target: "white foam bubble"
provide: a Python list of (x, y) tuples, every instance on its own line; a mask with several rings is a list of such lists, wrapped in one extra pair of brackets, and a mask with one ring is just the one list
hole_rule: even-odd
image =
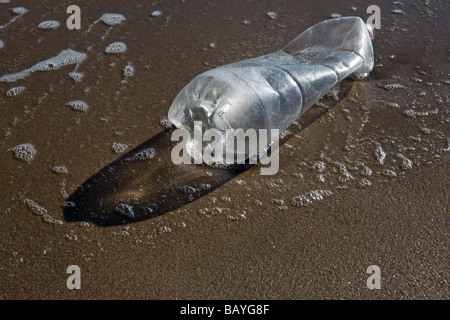
[(73, 72), (69, 73), (69, 76), (76, 82), (80, 82), (84, 76), (84, 74), (79, 72)]
[(277, 13), (270, 11), (265, 14), (271, 19), (276, 19), (277, 17)]
[(235, 221), (244, 220), (248, 217), (246, 217), (246, 213), (244, 209), (244, 213), (236, 214), (238, 215), (234, 216), (229, 215), (228, 218), (230, 220)]
[(123, 153), (128, 147), (128, 145), (121, 143), (114, 142), (111, 147), (114, 153), (119, 154), (119, 153)]
[(292, 204), (296, 206), (306, 206), (312, 204), (312, 203), (323, 199), (324, 196), (333, 195), (332, 191), (328, 190), (313, 190), (309, 192), (306, 192), (308, 193), (293, 198), (292, 200)]
[(356, 179), (347, 171), (344, 172), (339, 176), (337, 180), (339, 180), (337, 181), (343, 184), (351, 180), (352, 180)]
[(420, 130), (422, 133), (427, 134), (431, 133), (432, 131), (431, 129), (424, 127), (423, 126)]
[(156, 10), (152, 12), (151, 15), (152, 17), (156, 17), (161, 15), (162, 14), (161, 11), (157, 10)]
[(390, 169), (383, 169), (382, 174), (387, 177), (395, 177), (397, 176), (396, 172)]
[(413, 165), (413, 162), (408, 158), (402, 154), (398, 152), (397, 157), (402, 160), (401, 167), (402, 170), (408, 170), (412, 169)]
[[(98, 19), (88, 26), (86, 33), (90, 32), (90, 31), (94, 25), (101, 21), (107, 25), (112, 26), (114, 26), (120, 24), (127, 19), (122, 15), (121, 14), (109, 13), (105, 13)], [(102, 41), (106, 35), (109, 31), (108, 31), (102, 36)]]
[(16, 7), (11, 9), (12, 12), (18, 14), (18, 15), (9, 20), (6, 24), (0, 26), (0, 29), (2, 29), (6, 27), (10, 24), (17, 20), (19, 18), (28, 11), (28, 10), (22, 7)]
[(367, 187), (371, 185), (372, 184), (371, 181), (366, 178), (364, 178), (359, 182), (359, 186), (362, 187)]
[(4, 43), (1, 39), (0, 42), (0, 49), (4, 47)]
[(73, 110), (82, 111), (87, 111), (89, 107), (87, 103), (81, 100), (73, 100), (75, 101), (71, 101), (67, 103), (66, 104), (66, 105), (72, 107)]
[(438, 109), (426, 111), (421, 112), (413, 109), (408, 109), (410, 110), (406, 110), (403, 114), (406, 116), (414, 118), (417, 117), (423, 117), (431, 115), (434, 115), (438, 113)]
[(388, 84), (384, 85), (384, 87), (383, 88), (387, 90), (391, 91), (395, 89), (406, 89), (405, 85), (398, 83), (394, 83), (392, 84)]
[(167, 233), (167, 232), (171, 232), (171, 228), (167, 226), (163, 226), (158, 229), (158, 234)]
[(126, 161), (144, 160), (152, 159), (156, 154), (156, 150), (153, 148), (147, 148), (149, 149), (145, 149), (137, 153), (131, 157), (125, 160), (128, 160)]
[(164, 117), (160, 120), (160, 124), (165, 127), (168, 128), (169, 128), (173, 125), (171, 121), (166, 117)]
[(385, 104), (387, 105), (386, 106), (390, 107), (391, 108), (400, 108), (400, 104), (398, 103), (393, 102), (389, 102)]
[(24, 202), (30, 209), (33, 213), (42, 217), (44, 221), (49, 223), (62, 225), (63, 223), (61, 220), (51, 217), (46, 209), (38, 205), (37, 203), (30, 199), (25, 199)]
[(11, 11), (14, 13), (21, 15), (25, 14), (25, 13), (29, 11), (26, 8), (22, 7), (14, 7), (16, 8), (12, 8)]
[(3, 4), (10, 3), (10, 0), (0, 0), (0, 4)]
[(314, 163), (311, 168), (314, 171), (319, 172), (323, 172), (325, 170), (326, 166), (326, 164), (325, 163), (321, 161), (318, 161)]
[(283, 205), (285, 204), (285, 200), (283, 199), (278, 199), (274, 198), (270, 200), (270, 203), (279, 205)]
[(62, 206), (64, 208), (72, 208), (76, 207), (76, 203), (72, 201), (65, 201)]
[(40, 29), (44, 29), (46, 30), (51, 29), (55, 29), (60, 26), (60, 23), (58, 21), (54, 20), (50, 20), (42, 22), (37, 26)]
[(120, 24), (127, 19), (121, 14), (116, 14), (106, 13), (102, 15), (98, 21), (101, 21), (106, 24), (112, 26)]
[(117, 206), (115, 210), (116, 213), (124, 216), (130, 218), (134, 218), (134, 213), (133, 208), (131, 205), (127, 204), (121, 204)]
[(67, 49), (62, 51), (56, 56), (40, 62), (30, 68), (21, 71), (16, 73), (4, 75), (0, 78), (0, 82), (14, 82), (25, 78), (34, 72), (39, 71), (49, 71), (58, 69), (64, 66), (74, 64), (78, 64), (82, 62), (86, 58), (86, 54), (75, 51), (71, 49)]
[(127, 47), (125, 43), (121, 42), (116, 42), (109, 44), (105, 49), (105, 53), (122, 53), (126, 51)]
[(16, 96), (25, 90), (27, 88), (24, 86), (18, 86), (20, 87), (15, 87), (10, 89), (6, 92), (6, 96), (10, 97), (15, 96)]
[(135, 72), (134, 66), (133, 66), (130, 64), (126, 65), (123, 69), (123, 76), (126, 77), (132, 77), (134, 74), (134, 70)]
[(232, 202), (232, 199), (230, 197), (226, 196), (222, 196), (220, 199), (223, 201), (230, 202)]
[(25, 143), (16, 146), (7, 150), (7, 151), (11, 151), (14, 152), (15, 158), (22, 161), (29, 163), (33, 160), (37, 152), (34, 146), (30, 143)]
[(59, 166), (56, 166), (52, 168), (52, 170), (54, 173), (61, 174), (66, 174), (68, 173), (68, 169), (63, 165)]
[(375, 157), (379, 164), (384, 164), (384, 161), (386, 157), (386, 153), (381, 146), (382, 145), (378, 145), (374, 153), (375, 153)]
[(364, 176), (371, 176), (372, 174), (372, 170), (368, 167), (365, 165), (363, 165), (363, 169), (361, 170), (360, 174)]
[(40, 206), (32, 200), (30, 199), (25, 199), (24, 202), (26, 204), (31, 208), (34, 213), (40, 215), (47, 214), (47, 210), (44, 208)]
[(399, 9), (396, 9), (392, 10), (392, 13), (402, 15), (406, 13), (402, 10), (400, 9)]

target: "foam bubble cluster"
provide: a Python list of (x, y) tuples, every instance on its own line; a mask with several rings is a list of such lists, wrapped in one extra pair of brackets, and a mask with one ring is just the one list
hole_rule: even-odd
[(109, 44), (105, 49), (105, 53), (121, 53), (125, 52), (127, 48), (125, 43), (121, 42), (116, 42)]
[(398, 83), (394, 83), (392, 84), (388, 84), (384, 85), (383, 89), (390, 91), (397, 89), (403, 89), (407, 88), (402, 84)]
[(77, 82), (81, 81), (84, 76), (84, 74), (79, 72), (72, 72), (68, 74), (70, 75), (69, 76), (76, 82)]
[(379, 164), (384, 164), (384, 160), (385, 160), (387, 154), (386, 153), (381, 146), (382, 145), (378, 145), (374, 153), (375, 155), (375, 157)]
[(135, 70), (133, 66), (129, 64), (128, 65), (124, 67), (123, 72), (123, 76), (126, 77), (132, 77), (134, 74), (134, 70)]
[(333, 13), (329, 16), (333, 19), (342, 17), (342, 15), (338, 13)]
[(68, 173), (68, 169), (63, 165), (59, 166), (56, 166), (52, 168), (52, 170), (54, 173), (61, 174), (66, 174)]
[(406, 14), (405, 13), (403, 10), (399, 9), (395, 9), (391, 11), (393, 12), (392, 13), (400, 15)]
[(114, 153), (119, 154), (119, 153), (123, 153), (128, 147), (128, 145), (120, 143), (114, 142), (111, 147)]
[(18, 86), (20, 87), (15, 87), (10, 89), (6, 92), (6, 96), (10, 97), (15, 96), (16, 96), (25, 90), (27, 88), (24, 86)]
[(29, 11), (26, 8), (22, 7), (14, 7), (16, 8), (12, 8), (11, 11), (14, 13), (21, 15), (25, 14), (25, 13)]
[(267, 12), (266, 15), (271, 19), (276, 19), (277, 17), (277, 13), (270, 11), (271, 12)]
[(87, 111), (89, 107), (87, 103), (81, 100), (73, 100), (75, 101), (71, 101), (67, 103), (66, 104), (66, 105), (72, 107), (73, 110), (82, 111)]
[(125, 204), (120, 204), (120, 205), (116, 207), (115, 211), (116, 213), (124, 216), (130, 218), (134, 218), (134, 213), (133, 208), (131, 205)]
[(0, 82), (14, 82), (25, 78), (35, 71), (48, 71), (55, 70), (68, 65), (81, 63), (86, 57), (86, 54), (75, 51), (71, 49), (67, 49), (62, 51), (56, 56), (46, 60), (42, 61), (31, 67), (22, 71), (16, 73), (4, 75), (5, 76), (0, 77)]
[(37, 27), (40, 29), (46, 29), (44, 30), (52, 29), (56, 29), (61, 24), (58, 21), (54, 20), (48, 20), (50, 21), (45, 21), (40, 23)]
[(161, 11), (157, 10), (153, 11), (151, 14), (151, 16), (156, 17), (161, 15), (162, 14)]
[(29, 163), (33, 160), (36, 154), (36, 150), (34, 146), (30, 143), (24, 143), (7, 150), (7, 151), (11, 151), (14, 152), (15, 158), (22, 161)]
[(106, 13), (102, 15), (99, 20), (108, 25), (112, 26), (120, 24), (124, 21), (126, 20), (125, 16), (118, 14), (116, 14)]
[(169, 128), (173, 125), (171, 121), (166, 117), (164, 117), (160, 120), (160, 124), (165, 127), (168, 128)]
[(321, 161), (319, 161), (315, 162), (312, 166), (312, 170), (320, 173), (324, 171), (326, 167), (326, 164), (325, 163)]
[(332, 191), (328, 190), (313, 190), (307, 193), (293, 198), (292, 200), (292, 204), (296, 206), (306, 206), (316, 201), (322, 200), (324, 196), (333, 195)]
[(145, 149), (137, 153), (131, 157), (125, 160), (129, 161), (142, 160), (146, 160), (150, 159), (154, 157), (156, 153), (156, 150), (153, 148), (147, 148), (149, 149)]
[(413, 165), (413, 164), (412, 160), (411, 160), (402, 154), (400, 153), (397, 154), (398, 158), (402, 160), (401, 167), (402, 170), (408, 170), (412, 169)]
[(35, 215), (41, 216), (44, 221), (49, 223), (61, 225), (64, 223), (61, 220), (51, 217), (46, 209), (39, 205), (34, 201), (30, 199), (25, 199), (24, 202)]
[(437, 109), (433, 110), (423, 111), (422, 112), (412, 109), (408, 109), (410, 110), (406, 110), (403, 114), (406, 116), (415, 118), (418, 117), (423, 117), (431, 115), (434, 115), (438, 113), (438, 111)]

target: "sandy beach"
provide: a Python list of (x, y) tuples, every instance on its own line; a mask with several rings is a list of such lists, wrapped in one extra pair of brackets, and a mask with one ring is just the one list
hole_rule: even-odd
[[(260, 163), (244, 169), (224, 169), (201, 165), (176, 165), (171, 162), (170, 128), (166, 114), (179, 91), (198, 74), (221, 65), (277, 51), (313, 24), (339, 16), (359, 16), (366, 22), (368, 1), (188, 1), (80, 1), (81, 29), (67, 29), (69, 1), (46, 1), (2, 0), (0, 8), (0, 299), (283, 299), (449, 299), (449, 130), (450, 51), (447, 1), (371, 1), (381, 9), (381, 27), (373, 40), (375, 66), (369, 77), (361, 81), (344, 80), (301, 117), (285, 133), (279, 151), (279, 172), (274, 175), (260, 175)], [(381, 270), (381, 289), (367, 288), (367, 267), (375, 265)], [(81, 275), (81, 289), (69, 289), (67, 267), (77, 265)]]

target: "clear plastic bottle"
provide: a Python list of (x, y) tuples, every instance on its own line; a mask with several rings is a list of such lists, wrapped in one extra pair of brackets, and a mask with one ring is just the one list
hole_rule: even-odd
[(373, 28), (358, 17), (343, 17), (324, 21), (309, 28), (294, 39), (281, 50), (262, 56), (222, 66), (200, 74), (181, 90), (171, 105), (168, 115), (169, 119), (176, 127), (187, 129), (193, 136), (194, 128), (194, 121), (201, 121), (203, 130), (214, 128), (225, 134), (226, 129), (278, 129), (283, 131), (339, 82), (349, 76), (359, 79), (365, 78), (372, 70), (374, 62), (372, 42)]

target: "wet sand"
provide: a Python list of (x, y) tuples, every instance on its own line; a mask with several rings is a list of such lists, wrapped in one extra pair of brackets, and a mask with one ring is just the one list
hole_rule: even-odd
[[(310, 26), (334, 15), (367, 17), (367, 1), (349, 1), (339, 5), (336, 1), (157, 1), (148, 6), (136, 1), (84, 1), (81, 6), (82, 22), (80, 31), (66, 29), (67, 8), (72, 2), (51, 0), (35, 2), (14, 0), (0, 4), (0, 77), (26, 70), (68, 49), (86, 55), (84, 60), (49, 71), (35, 71), (14, 82), (0, 82), (0, 299), (449, 299), (448, 209), (449, 205), (449, 59), (447, 5), (445, 1), (374, 1), (381, 9), (381, 28), (374, 39), (375, 67), (370, 76), (361, 82), (346, 80), (291, 126), (280, 149), (280, 171), (274, 176), (260, 176), (260, 164), (244, 170), (224, 170), (201, 166), (174, 166), (170, 161), (171, 144), (165, 123), (172, 99), (196, 75), (219, 65), (276, 51)], [(66, 285), (68, 265), (81, 267), (81, 290), (69, 290)], [(381, 290), (368, 290), (366, 268), (376, 264), (381, 270)], [(121, 14), (127, 19), (111, 26), (99, 20), (105, 13)], [(126, 43), (126, 52), (105, 54), (105, 47), (114, 42)], [(57, 20), (60, 26), (45, 30), (37, 27), (42, 21)], [(122, 205), (132, 205), (137, 219), (127, 218)], [(266, 12), (276, 12), (276, 19), (269, 18)], [(50, 69), (58, 67), (58, 61), (51, 61)], [(75, 106), (66, 105), (72, 101), (83, 101)], [(156, 9), (162, 15), (151, 16)], [(24, 7), (28, 12), (13, 9)]]

